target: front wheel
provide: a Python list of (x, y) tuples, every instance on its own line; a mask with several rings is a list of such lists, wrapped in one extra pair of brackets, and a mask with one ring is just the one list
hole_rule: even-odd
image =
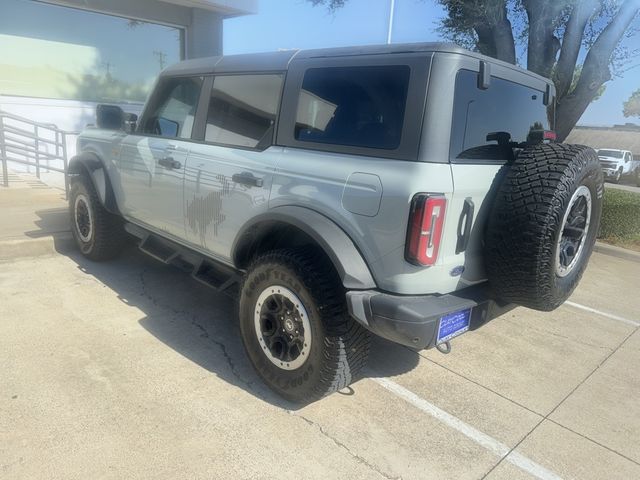
[(347, 386), (354, 381), (365, 364), (369, 352), (370, 334), (349, 316), (341, 282), (328, 260), (308, 249), (292, 250), (285, 249), (268, 253), (257, 258), (249, 268), (243, 283), (240, 299), (240, 326), (243, 342), (250, 360), (259, 375), (270, 388), (290, 402), (311, 402)]
[(126, 235), (121, 218), (107, 211), (101, 204), (93, 184), (86, 175), (81, 175), (72, 181), (69, 194), (69, 209), (71, 229), (74, 238), (82, 254), (89, 259), (96, 261), (102, 261), (115, 257), (122, 249), (126, 241)]

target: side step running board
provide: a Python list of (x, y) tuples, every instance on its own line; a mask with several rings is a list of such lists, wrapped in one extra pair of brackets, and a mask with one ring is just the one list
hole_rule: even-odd
[(195, 267), (192, 273), (192, 277), (199, 282), (204, 284), (218, 291), (224, 292), (232, 286), (238, 284), (240, 280), (240, 276), (231, 268), (218, 264), (206, 259), (203, 259), (198, 266)]
[(151, 234), (147, 234), (141, 241), (138, 246), (141, 251), (162, 262), (168, 264), (178, 257), (179, 253), (177, 249), (173, 248), (168, 244), (166, 242)]
[(217, 291), (236, 297), (238, 293), (238, 287), (241, 276), (237, 270), (207, 257), (193, 250), (159, 236), (141, 227), (127, 222), (124, 229), (139, 240), (138, 248), (146, 254), (163, 263), (173, 265), (190, 274), (197, 281)]

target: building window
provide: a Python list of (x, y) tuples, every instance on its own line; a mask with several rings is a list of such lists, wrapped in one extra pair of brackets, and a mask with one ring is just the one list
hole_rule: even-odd
[(301, 141), (380, 149), (395, 149), (400, 145), (410, 73), (409, 65), (391, 65), (384, 66), (340, 67), (312, 68), (306, 71), (298, 101), (295, 131), (295, 139)]
[(215, 77), (209, 107), (205, 135), (205, 141), (215, 143), (250, 148), (259, 148), (270, 145), (273, 137), (273, 128), (279, 106), (283, 80), (283, 76), (278, 74), (264, 74), (260, 75), (232, 75)]
[(2, 0), (2, 13), (0, 17), (0, 95), (5, 95), (117, 103), (122, 102), (144, 102), (157, 75), (165, 67), (182, 59), (183, 31), (178, 28), (25, 0)]
[(451, 145), (451, 159), (476, 160), (491, 160), (504, 161), (512, 159), (514, 148), (541, 136), (541, 131), (550, 129), (549, 113), (543, 102), (544, 92), (493, 76), (489, 88), (485, 90), (477, 88), (478, 73), (462, 69), (456, 76), (453, 127)]

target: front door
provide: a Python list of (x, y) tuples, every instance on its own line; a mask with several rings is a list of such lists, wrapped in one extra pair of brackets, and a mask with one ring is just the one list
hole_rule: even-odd
[(185, 172), (185, 185), (184, 204), (187, 240), (224, 261), (230, 261), (233, 242), (238, 232), (247, 221), (267, 210), (271, 185), (277, 159), (283, 149), (272, 145), (276, 117), (279, 105), (283, 81), (283, 74), (244, 74), (240, 75), (221, 75), (214, 78), (209, 100), (207, 117), (201, 137), (191, 148)]
[(136, 134), (128, 136), (123, 143), (119, 163), (124, 201), (123, 213), (132, 220), (182, 239), (185, 238), (183, 202), (184, 175), (198, 102), (203, 81), (203, 77), (179, 77), (160, 80), (144, 113)]

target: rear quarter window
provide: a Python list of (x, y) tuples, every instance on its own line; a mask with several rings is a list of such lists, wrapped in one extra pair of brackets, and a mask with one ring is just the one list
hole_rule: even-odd
[(391, 150), (398, 148), (401, 140), (410, 74), (409, 65), (388, 65), (383, 66), (328, 67), (324, 68), (310, 68), (305, 73), (297, 104), (294, 137), (297, 141)]
[(468, 70), (460, 70), (456, 76), (452, 134), (450, 153), (452, 161), (464, 162), (489, 161), (509, 161), (513, 156), (513, 147), (533, 140), (543, 130), (552, 130), (553, 109), (544, 105), (544, 92), (513, 82), (492, 76), (489, 88), (485, 90), (478, 88), (477, 83), (478, 73)]

